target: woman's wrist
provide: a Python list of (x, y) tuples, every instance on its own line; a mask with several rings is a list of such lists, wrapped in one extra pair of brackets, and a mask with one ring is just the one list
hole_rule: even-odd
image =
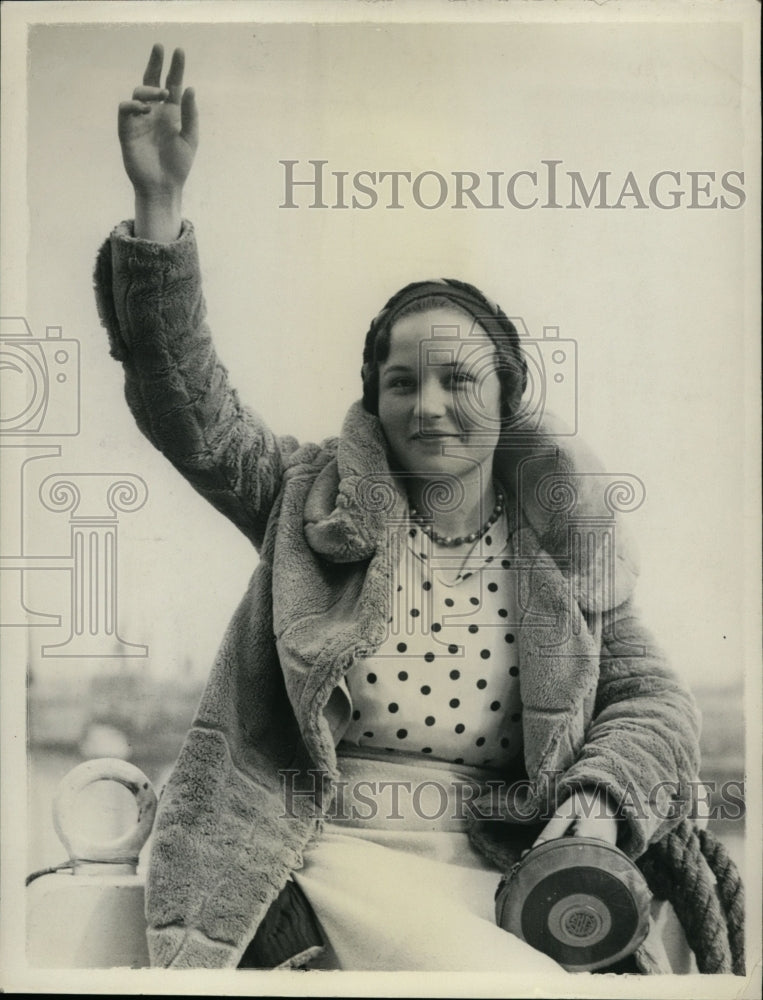
[(134, 234), (138, 238), (160, 243), (170, 243), (175, 241), (180, 234), (182, 223), (182, 191), (174, 191), (143, 193), (135, 191), (135, 221)]

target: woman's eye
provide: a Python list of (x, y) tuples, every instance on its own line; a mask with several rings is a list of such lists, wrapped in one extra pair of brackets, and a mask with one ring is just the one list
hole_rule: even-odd
[(415, 381), (413, 378), (406, 376), (396, 376), (387, 382), (388, 387), (394, 389), (409, 389), (415, 387)]
[(459, 388), (463, 388), (473, 383), (475, 378), (466, 372), (454, 372), (451, 377), (451, 385)]

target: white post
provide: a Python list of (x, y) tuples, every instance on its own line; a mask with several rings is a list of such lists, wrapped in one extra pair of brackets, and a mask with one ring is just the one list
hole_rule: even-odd
[[(144, 882), (137, 872), (139, 855), (151, 831), (158, 801), (150, 782), (137, 767), (119, 759), (105, 758), (80, 764), (63, 779), (56, 794), (53, 809), (54, 826), (69, 855), (70, 869), (35, 879), (30, 885), (27, 904), (27, 955), (30, 966), (41, 968), (79, 968), (146, 967), (149, 963), (144, 920)], [(123, 832), (107, 840), (100, 840), (83, 827), (80, 795), (89, 786), (98, 781), (118, 782), (134, 795), (137, 815)]]

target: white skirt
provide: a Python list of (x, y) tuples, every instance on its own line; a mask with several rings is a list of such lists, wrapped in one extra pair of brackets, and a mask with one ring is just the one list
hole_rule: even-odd
[(341, 829), (330, 825), (321, 839), (306, 851), (304, 867), (293, 875), (315, 911), (330, 945), (325, 956), (310, 966), (358, 971), (446, 971), (532, 973), (562, 973), (560, 965), (495, 924), (493, 897), (501, 875), (478, 857), (464, 833), (388, 830)]
[[(469, 842), (464, 822), (443, 817), (431, 821), (433, 797), (412, 816), (410, 794), (400, 794), (399, 805), (386, 816), (377, 811), (372, 818), (327, 823), (323, 835), (305, 850), (303, 867), (292, 875), (312, 906), (330, 945), (322, 959), (312, 962), (311, 967), (361, 971), (443, 971), (559, 974), (564, 972), (560, 965), (495, 924), (494, 897), (502, 873), (495, 869)], [(368, 775), (374, 774), (374, 784), (397, 773), (398, 768), (378, 762), (343, 760), (343, 774), (350, 770), (355, 781), (363, 779), (364, 802), (368, 803)], [(420, 772), (422, 781), (446, 784), (453, 780), (464, 782), (462, 772), (428, 766)], [(352, 802), (352, 793), (345, 797), (345, 805)]]

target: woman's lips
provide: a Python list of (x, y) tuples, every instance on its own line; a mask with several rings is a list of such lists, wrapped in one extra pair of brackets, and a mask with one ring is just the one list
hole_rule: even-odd
[(454, 432), (424, 431), (420, 431), (413, 434), (412, 438), (416, 440), (432, 440), (454, 438), (460, 438), (460, 434)]
[(443, 446), (449, 443), (462, 443), (462, 436), (458, 434), (442, 433), (417, 433), (411, 436), (411, 440), (416, 444), (420, 446)]

